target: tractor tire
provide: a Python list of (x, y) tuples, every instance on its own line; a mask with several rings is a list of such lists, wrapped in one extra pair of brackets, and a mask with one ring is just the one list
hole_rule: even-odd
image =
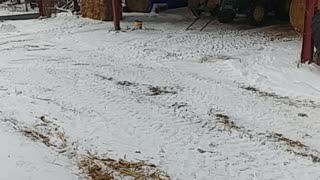
[(218, 18), (219, 22), (224, 23), (231, 23), (234, 19), (236, 15), (236, 12), (232, 9), (224, 9), (226, 10), (221, 10), (218, 15)]
[(276, 17), (280, 20), (289, 20), (289, 14), (290, 10), (291, 0), (278, 0), (276, 10), (275, 8), (275, 13)]
[(248, 21), (250, 25), (257, 26), (261, 25), (265, 20), (267, 15), (267, 10), (264, 6), (264, 5), (258, 2), (254, 2), (249, 9), (247, 16)]

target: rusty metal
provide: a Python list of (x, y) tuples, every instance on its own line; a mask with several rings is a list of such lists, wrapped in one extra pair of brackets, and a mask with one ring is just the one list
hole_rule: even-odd
[(313, 62), (313, 56), (314, 48), (312, 38), (312, 29), (311, 31), (312, 18), (314, 15), (318, 5), (318, 1), (314, 0), (307, 0), (306, 3), (305, 18), (304, 23), (303, 40), (301, 56), (301, 62), (304, 63), (309, 63)]
[(112, 0), (113, 17), (114, 25), (114, 30), (117, 31), (121, 29), (120, 27), (120, 23), (121, 9), (121, 4), (120, 0)]

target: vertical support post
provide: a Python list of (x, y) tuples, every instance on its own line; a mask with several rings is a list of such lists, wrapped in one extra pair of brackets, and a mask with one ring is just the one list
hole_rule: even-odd
[(312, 0), (307, 0), (306, 2), (306, 6), (304, 23), (303, 40), (301, 56), (301, 62), (304, 63), (312, 62), (313, 60), (313, 52), (314, 50), (312, 38), (312, 31), (311, 27), (312, 23), (312, 17), (314, 16), (315, 12), (315, 3), (318, 1)]
[(37, 0), (39, 10), (39, 14), (40, 16), (44, 16), (44, 12), (42, 0)]
[(73, 0), (73, 12), (76, 13), (80, 12), (80, 7), (78, 1), (79, 0)]
[(121, 9), (120, 0), (112, 0), (112, 4), (113, 14), (114, 27), (115, 31), (117, 31), (121, 29), (120, 26), (120, 21)]
[(25, 8), (26, 12), (30, 11), (28, 9), (28, 2), (29, 1), (25, 0)]

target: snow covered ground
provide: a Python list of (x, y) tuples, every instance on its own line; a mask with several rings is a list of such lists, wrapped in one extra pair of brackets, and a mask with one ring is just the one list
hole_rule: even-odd
[[(0, 137), (2, 144), (0, 157), (1, 179), (84, 179), (77, 166), (78, 157), (89, 152), (107, 156), (115, 159), (124, 158), (130, 161), (145, 160), (156, 165), (174, 179), (320, 179), (320, 174), (320, 125), (319, 121), (320, 111), (320, 68), (313, 65), (307, 65), (297, 68), (301, 43), (299, 38), (283, 31), (277, 32), (275, 27), (267, 27), (255, 29), (240, 24), (224, 25), (214, 21), (203, 33), (196, 29), (189, 31), (184, 30), (191, 21), (184, 13), (174, 14), (169, 12), (159, 15), (128, 15), (122, 23), (122, 27), (131, 27), (133, 20), (140, 19), (144, 21), (145, 30), (128, 30), (116, 33), (110, 30), (113, 24), (64, 15), (52, 19), (2, 22), (0, 26), (0, 50), (1, 54), (0, 71)], [(206, 22), (199, 21), (194, 28), (198, 28)]]

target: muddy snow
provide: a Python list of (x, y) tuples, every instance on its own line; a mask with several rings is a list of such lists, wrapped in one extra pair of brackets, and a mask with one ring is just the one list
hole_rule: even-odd
[[(320, 116), (320, 68), (313, 65), (298, 66), (301, 42), (300, 38), (288, 29), (281, 31), (282, 26), (269, 26), (261, 28), (254, 28), (238, 23), (223, 25), (214, 21), (203, 32), (198, 31), (207, 21), (202, 19), (189, 31), (184, 30), (192, 20), (186, 12), (178, 13), (169, 12), (158, 15), (128, 14), (122, 24), (123, 30), (119, 32), (112, 32), (112, 23), (100, 22), (68, 15), (61, 15), (52, 19), (0, 22), (0, 50), (1, 54), (0, 71), (0, 138), (2, 142), (0, 153), (1, 179), (30, 179), (34, 180), (51, 179), (87, 179), (97, 177), (121, 179), (131, 179), (142, 177), (153, 179), (238, 179), (320, 179), (320, 173), (320, 126), (318, 117)], [(132, 22), (137, 19), (144, 20), (144, 30), (131, 30)]]

